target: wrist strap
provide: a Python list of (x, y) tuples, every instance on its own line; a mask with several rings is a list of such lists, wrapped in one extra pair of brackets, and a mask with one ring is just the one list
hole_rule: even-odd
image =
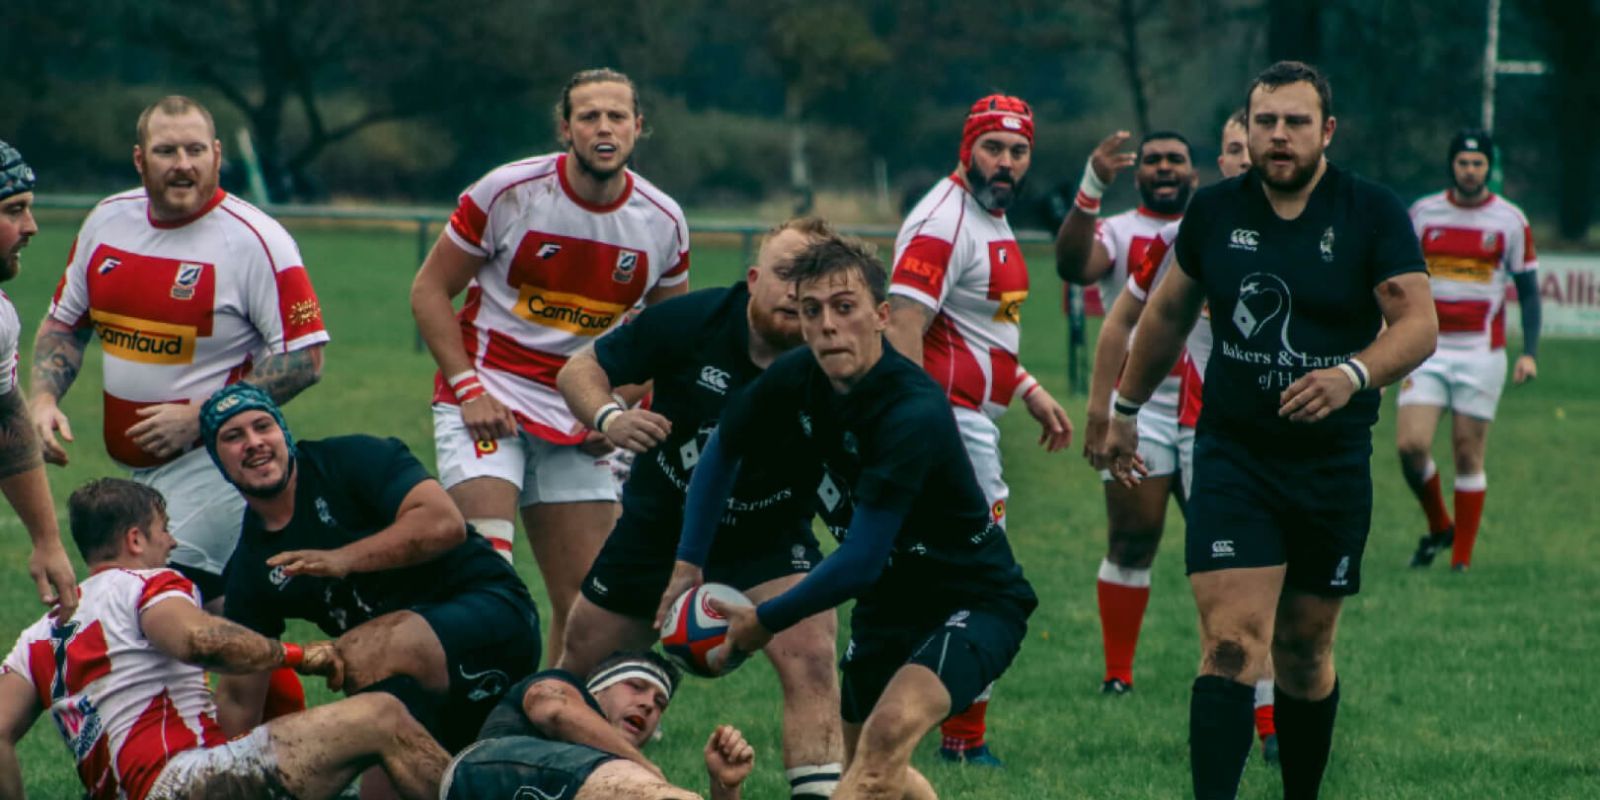
[(1370, 370), (1363, 362), (1355, 358), (1350, 358), (1347, 363), (1358, 373), (1360, 379), (1359, 388), (1364, 390), (1370, 387), (1371, 383)]
[(1357, 359), (1352, 358), (1336, 367), (1347, 375), (1356, 392), (1364, 390), (1369, 386), (1369, 373), (1365, 365)]
[(613, 401), (602, 406), (596, 413), (594, 420), (593, 429), (603, 434), (606, 432), (606, 426), (614, 416), (623, 410), (622, 406), (618, 403)]
[(1113, 416), (1118, 419), (1125, 420), (1135, 420), (1143, 404), (1130, 401), (1119, 396), (1113, 401), (1112, 406)]
[(282, 667), (294, 669), (300, 666), (304, 659), (304, 654), (303, 649), (300, 645), (288, 642), (281, 642), (284, 651)]
[(1093, 168), (1093, 156), (1091, 155), (1086, 163), (1074, 203), (1078, 208), (1092, 215), (1097, 215), (1100, 209), (1102, 196), (1108, 185), (1098, 177)]
[(459, 405), (464, 404), (482, 397), (487, 393), (479, 378), (478, 373), (474, 370), (469, 370), (451, 377), (446, 380)]

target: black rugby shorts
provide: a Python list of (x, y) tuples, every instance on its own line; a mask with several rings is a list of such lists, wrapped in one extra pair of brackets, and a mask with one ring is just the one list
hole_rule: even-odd
[(1188, 574), (1227, 569), (1287, 565), (1285, 584), (1302, 592), (1329, 597), (1355, 595), (1360, 589), (1362, 558), (1372, 519), (1371, 441), (1335, 452), (1299, 455), (1288, 452), (1262, 453), (1226, 436), (1201, 431), (1196, 435), (1193, 482), (1187, 510), (1186, 565)]
[(485, 800), (489, 798), (573, 798), (597, 767), (618, 757), (590, 747), (546, 740), (530, 736), (508, 736), (485, 740), (472, 745), (453, 760), (445, 771), (439, 796), (445, 800)]
[(537, 669), (541, 653), (541, 633), (535, 604), (521, 580), (509, 579), (501, 583), (474, 588), (441, 602), (419, 605), (411, 609), (427, 621), (443, 647), (450, 679), (449, 700), (441, 710), (438, 730), (431, 731), (448, 750), (455, 751), (473, 740), (487, 715), (510, 687)]
[(947, 617), (929, 624), (896, 626), (864, 624), (858, 620), (853, 624), (851, 639), (841, 660), (841, 715), (844, 722), (859, 725), (866, 720), (896, 672), (910, 664), (922, 665), (935, 673), (950, 695), (952, 716), (966, 710), (982, 692), (1007, 669), (1019, 651), (1026, 632), (1026, 612), (1003, 604), (983, 609), (956, 609)]

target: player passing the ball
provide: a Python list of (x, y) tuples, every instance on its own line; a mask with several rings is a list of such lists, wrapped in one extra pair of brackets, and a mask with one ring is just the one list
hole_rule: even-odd
[(1012, 554), (1005, 532), (994, 520), (966, 452), (945, 392), (919, 365), (894, 351), (883, 337), (889, 321), (886, 271), (870, 249), (852, 239), (826, 239), (798, 254), (783, 275), (794, 283), (806, 347), (780, 357), (740, 395), (730, 400), (691, 480), (674, 577), (662, 602), (667, 603), (698, 582), (731, 488), (743, 470), (777, 458), (824, 473), (820, 500), (831, 525), (848, 519), (841, 545), (795, 587), (752, 608), (714, 605), (729, 620), (728, 647), (750, 654), (800, 620), (855, 597), (851, 639), (842, 661), (841, 712), (845, 728), (847, 770), (833, 798), (894, 797), (932, 798), (932, 786), (908, 763), (917, 741), (952, 713), (964, 710), (1010, 665), (1021, 645), (1036, 598)]

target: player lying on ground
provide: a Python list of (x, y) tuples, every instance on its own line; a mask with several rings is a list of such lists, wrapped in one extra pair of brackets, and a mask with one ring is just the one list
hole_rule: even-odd
[[(651, 623), (672, 572), (682, 524), (685, 488), (728, 398), (757, 377), (778, 356), (802, 344), (793, 286), (775, 273), (805, 246), (836, 235), (823, 220), (803, 217), (769, 231), (743, 281), (733, 287), (706, 289), (653, 306), (573, 357), (558, 375), (557, 383), (576, 417), (590, 421), (616, 445), (641, 454), (624, 488), (622, 513), (590, 571), (573, 609), (558, 667), (583, 675), (616, 649), (648, 647), (657, 637)], [(786, 466), (743, 472), (721, 521), (722, 532), (706, 566), (711, 580), (734, 586), (759, 603), (795, 585), (823, 557), (811, 528), (816, 491), (794, 492)], [(837, 784), (843, 757), (835, 666), (836, 617), (831, 608), (791, 626), (765, 647), (784, 692), (784, 762), (793, 798), (826, 797)], [(653, 384), (651, 408), (625, 409), (612, 398), (614, 385)]]
[[(882, 265), (866, 246), (846, 238), (817, 243), (796, 257), (786, 277), (795, 282), (806, 348), (787, 353), (727, 406), (692, 478), (677, 566), (661, 607), (698, 582), (725, 503), (745, 461), (758, 470), (769, 457), (827, 474), (820, 496), (830, 525), (849, 527), (840, 547), (796, 586), (754, 608), (722, 608), (730, 623), (728, 641), (713, 661), (763, 648), (772, 636), (805, 618), (856, 597), (840, 689), (848, 766), (834, 798), (934, 797), (932, 787), (909, 763), (915, 743), (950, 714), (964, 710), (1004, 671), (1018, 652), (1037, 597), (1017, 566), (1003, 529), (995, 524), (964, 448), (945, 392), (916, 364), (888, 347), (883, 335), (888, 326), (887, 279)], [(797, 484), (797, 491), (818, 486), (815, 480)]]
[(69, 623), (44, 617), (25, 630), (0, 668), (0, 799), (21, 800), (24, 788), (14, 746), (47, 708), (74, 756), (87, 796), (96, 800), (188, 800), (192, 798), (333, 797), (366, 768), (378, 764), (404, 798), (435, 798), (447, 755), (395, 698), (382, 694), (365, 695), (278, 718), (230, 741), (217, 723), (204, 671), (235, 675), (288, 667), (338, 683), (345, 667), (331, 641), (299, 646), (272, 640), (202, 610), (194, 583), (165, 565), (176, 542), (168, 531), (164, 500), (153, 488), (127, 480), (106, 477), (79, 488), (69, 499), (72, 536), (93, 574), (83, 583), (80, 611)]
[[(447, 767), (440, 796), (444, 800), (476, 800), (480, 798), (569, 798), (573, 800), (687, 800), (700, 795), (674, 786), (639, 750), (655, 733), (677, 687), (679, 676), (674, 666), (653, 652), (619, 652), (601, 661), (585, 679), (562, 669), (547, 670), (523, 679), (507, 693), (486, 720), (477, 740)], [(704, 750), (712, 800), (740, 800), (740, 786), (754, 766), (754, 751), (736, 728), (724, 725), (714, 730)]]
[[(271, 398), (248, 384), (234, 384), (208, 399), (201, 412), (202, 438), (226, 477), (245, 495), (247, 507), (239, 544), (227, 569), (226, 616), (264, 635), (279, 635), (288, 619), (307, 619), (334, 637), (347, 667), (341, 688), (348, 692), (378, 690), (394, 693), (452, 751), (471, 741), (489, 709), (510, 684), (538, 668), (538, 622), (533, 601), (511, 566), (467, 526), (446, 493), (399, 441), (356, 435), (296, 443)], [(254, 725), (267, 674), (226, 675), (218, 685), (223, 728), (232, 734)]]

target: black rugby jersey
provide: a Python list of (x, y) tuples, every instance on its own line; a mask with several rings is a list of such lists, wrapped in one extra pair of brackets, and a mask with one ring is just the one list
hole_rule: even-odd
[[(633, 321), (606, 334), (595, 345), (595, 357), (614, 386), (654, 381), (650, 408), (671, 421), (671, 433), (662, 443), (637, 458), (623, 492), (623, 504), (633, 518), (650, 521), (650, 528), (675, 541), (680, 533), (685, 495), (695, 465), (729, 398), (763, 373), (749, 357), (748, 289), (742, 281), (734, 286), (696, 291), (644, 309)], [(808, 528), (814, 502), (815, 470), (796, 472), (796, 465), (779, 460), (742, 469), (721, 519), (717, 540), (718, 553), (736, 552), (772, 542), (772, 533), (785, 528)], [(782, 442), (771, 440), (772, 447), (783, 447)]]
[[(994, 523), (961, 439), (946, 393), (919, 366), (898, 353), (884, 340), (882, 359), (844, 395), (837, 393), (807, 347), (782, 356), (724, 412), (720, 440), (732, 456), (742, 459), (741, 469), (774, 458), (827, 466), (829, 480), (820, 494), (824, 513), (836, 531), (849, 523), (840, 517), (855, 503), (906, 513), (888, 562), (876, 584), (860, 595), (854, 612), (858, 620), (917, 620), (944, 616), (959, 608), (991, 608), (1003, 604), (1028, 612), (1038, 603), (1010, 548), (1004, 529)], [(799, 441), (792, 450), (780, 451), (766, 445), (772, 440)]]
[(501, 585), (525, 592), (513, 568), (480, 536), (469, 528), (467, 540), (429, 562), (386, 571), (354, 574), (338, 579), (304, 575), (289, 577), (279, 568), (269, 568), (265, 561), (281, 552), (297, 550), (334, 550), (391, 526), (407, 493), (431, 476), (399, 439), (356, 435), (297, 442), (295, 508), (291, 522), (280, 531), (267, 531), (259, 515), (246, 508), (239, 542), (226, 568), (225, 616), (268, 637), (280, 637), (289, 618), (306, 619), (333, 637), (378, 616), (420, 604), (445, 600), (465, 590)]
[(1381, 328), (1382, 315), (1373, 291), (1378, 284), (1400, 274), (1426, 270), (1406, 208), (1392, 191), (1329, 164), (1299, 217), (1285, 221), (1274, 212), (1254, 171), (1198, 190), (1188, 208), (1174, 249), (1181, 269), (1203, 285), (1211, 310), (1214, 345), (1205, 376), (1202, 413), (1196, 429), (1229, 435), (1265, 448), (1324, 449), (1353, 445), (1370, 446), (1370, 427), (1377, 419), (1380, 397), (1376, 389), (1357, 393), (1346, 406), (1317, 423), (1294, 423), (1278, 416), (1281, 392), (1307, 372), (1339, 365), (1371, 344)]

